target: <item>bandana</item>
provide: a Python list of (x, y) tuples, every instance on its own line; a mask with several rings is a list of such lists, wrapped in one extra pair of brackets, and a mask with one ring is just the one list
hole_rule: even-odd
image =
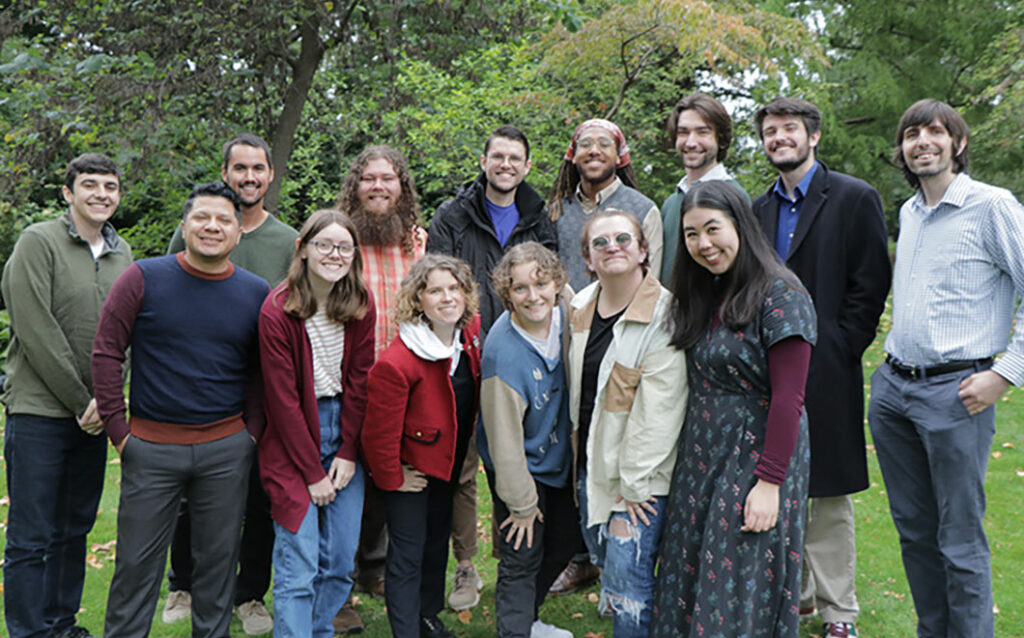
[(618, 126), (612, 122), (604, 119), (597, 118), (585, 121), (576, 128), (571, 141), (564, 156), (565, 160), (570, 162), (574, 161), (576, 144), (583, 130), (588, 128), (595, 127), (603, 129), (610, 133), (615, 141), (618, 149), (618, 160), (616, 164), (617, 169), (625, 167), (631, 163), (628, 145), (622, 132)]

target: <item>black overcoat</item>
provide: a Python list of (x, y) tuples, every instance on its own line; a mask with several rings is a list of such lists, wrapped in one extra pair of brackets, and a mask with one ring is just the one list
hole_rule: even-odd
[[(810, 497), (839, 496), (868, 488), (865, 440), (862, 354), (874, 339), (891, 282), (891, 270), (884, 213), (878, 192), (864, 181), (830, 170), (820, 161), (801, 208), (785, 265), (795, 272), (812, 296), (818, 316), (818, 341), (811, 357), (805, 400), (809, 421), (811, 457)], [(778, 202), (772, 186), (754, 202), (754, 211), (773, 246), (778, 220)]]

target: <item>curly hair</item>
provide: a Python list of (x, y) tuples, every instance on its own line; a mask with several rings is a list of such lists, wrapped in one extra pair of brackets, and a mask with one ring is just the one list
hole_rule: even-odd
[(467, 263), (455, 257), (436, 253), (428, 253), (421, 259), (413, 263), (408, 274), (404, 277), (397, 295), (394, 316), (395, 323), (406, 323), (415, 322), (428, 323), (419, 297), (426, 288), (429, 275), (435, 270), (449, 271), (459, 284), (464, 294), (465, 309), (457, 324), (458, 329), (464, 327), (477, 312), (479, 305), (479, 297), (478, 288), (471, 269)]
[(414, 234), (411, 230), (420, 223), (420, 206), (414, 180), (405, 157), (398, 149), (385, 145), (374, 145), (366, 148), (354, 159), (345, 178), (336, 202), (335, 207), (353, 217), (361, 210), (361, 204), (358, 198), (359, 185), (363, 172), (372, 160), (383, 159), (390, 163), (398, 177), (401, 187), (401, 195), (395, 207), (401, 221), (403, 250), (410, 255), (414, 249)]
[(322, 209), (313, 213), (301, 228), (286, 279), (285, 290), (288, 296), (282, 307), (287, 315), (303, 320), (308, 319), (318, 311), (317, 304), (309, 279), (307, 260), (303, 258), (303, 253), (309, 242), (330, 225), (337, 224), (349, 232), (353, 239), (355, 250), (348, 273), (333, 285), (327, 300), (326, 314), (331, 320), (341, 323), (364, 317), (369, 307), (369, 294), (363, 279), (363, 260), (354, 224), (343, 212), (333, 209)]
[(510, 298), (510, 293), (513, 282), (512, 269), (518, 266), (533, 262), (535, 266), (534, 272), (538, 280), (551, 280), (554, 284), (556, 290), (561, 290), (566, 284), (568, 277), (564, 267), (558, 257), (554, 252), (535, 241), (528, 241), (514, 246), (507, 251), (492, 271), (491, 278), (492, 287), (501, 300), (506, 309), (512, 310)]

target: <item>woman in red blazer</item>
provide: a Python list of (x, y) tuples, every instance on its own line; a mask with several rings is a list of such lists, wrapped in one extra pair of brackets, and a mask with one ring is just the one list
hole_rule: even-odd
[(448, 638), (452, 635), (436, 616), (444, 606), (445, 573), (452, 516), (452, 495), (477, 417), (480, 374), (480, 348), (477, 288), (470, 267), (457, 258), (429, 253), (410, 268), (396, 299), (399, 334), (370, 370), (370, 394), (362, 436), (364, 458), (376, 485), (386, 492), (387, 521), (390, 539), (386, 564), (385, 593), (390, 624), (395, 638)]
[(365, 413), (367, 376), (374, 354), (375, 305), (362, 279), (363, 268), (355, 227), (345, 214), (335, 210), (321, 210), (313, 214), (301, 229), (286, 281), (269, 294), (262, 308), (258, 327), (267, 423), (258, 454), (262, 483), (270, 499), (276, 535), (273, 552), (275, 635), (333, 637), (333, 614), (349, 594), (362, 512), (364, 482), (358, 459), (359, 435)]

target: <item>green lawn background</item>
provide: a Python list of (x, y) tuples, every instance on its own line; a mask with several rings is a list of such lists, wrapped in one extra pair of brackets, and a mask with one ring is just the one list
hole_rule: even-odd
[[(1012, 388), (997, 406), (997, 430), (990, 458), (987, 479), (988, 508), (986, 524), (992, 555), (994, 598), (997, 610), (995, 636), (1024, 638), (1024, 535), (1021, 510), (1024, 499), (1024, 391)], [(868, 453), (871, 487), (855, 496), (858, 549), (858, 597), (862, 608), (858, 626), (860, 637), (887, 638), (915, 636), (916, 619), (899, 555), (898, 540), (888, 510), (888, 505), (869, 433)], [(119, 474), (116, 455), (110, 450), (106, 484), (96, 525), (90, 536), (86, 586), (78, 621), (99, 636), (102, 632), (104, 608), (113, 565)], [(480, 499), (478, 529), (481, 543), (476, 563), (485, 583), (480, 605), (467, 613), (444, 612), (441, 617), (459, 637), (495, 636), (494, 589), (496, 562), (491, 556), (490, 499), (482, 472), (478, 479)], [(577, 638), (611, 638), (611, 622), (596, 615), (597, 586), (583, 592), (554, 599), (548, 599), (541, 611), (541, 619), (572, 630)], [(359, 594), (357, 607), (367, 624), (366, 637), (371, 638), (390, 636), (384, 603)], [(163, 625), (159, 618), (166, 592), (166, 580), (156, 612), (151, 635), (161, 637), (189, 637), (189, 622)], [(881, 336), (870, 348), (864, 359), (866, 380), (883, 359)], [(800, 635), (805, 638), (821, 635), (820, 620), (804, 621)], [(0, 519), (6, 524), (7, 509), (6, 482), (4, 475), (0, 479)], [(232, 626), (232, 636), (245, 636), (236, 618)], [(888, 314), (883, 319), (882, 334), (888, 329)], [(6, 626), (0, 628), (0, 636), (6, 636)], [(454, 567), (449, 563), (449, 580)]]

